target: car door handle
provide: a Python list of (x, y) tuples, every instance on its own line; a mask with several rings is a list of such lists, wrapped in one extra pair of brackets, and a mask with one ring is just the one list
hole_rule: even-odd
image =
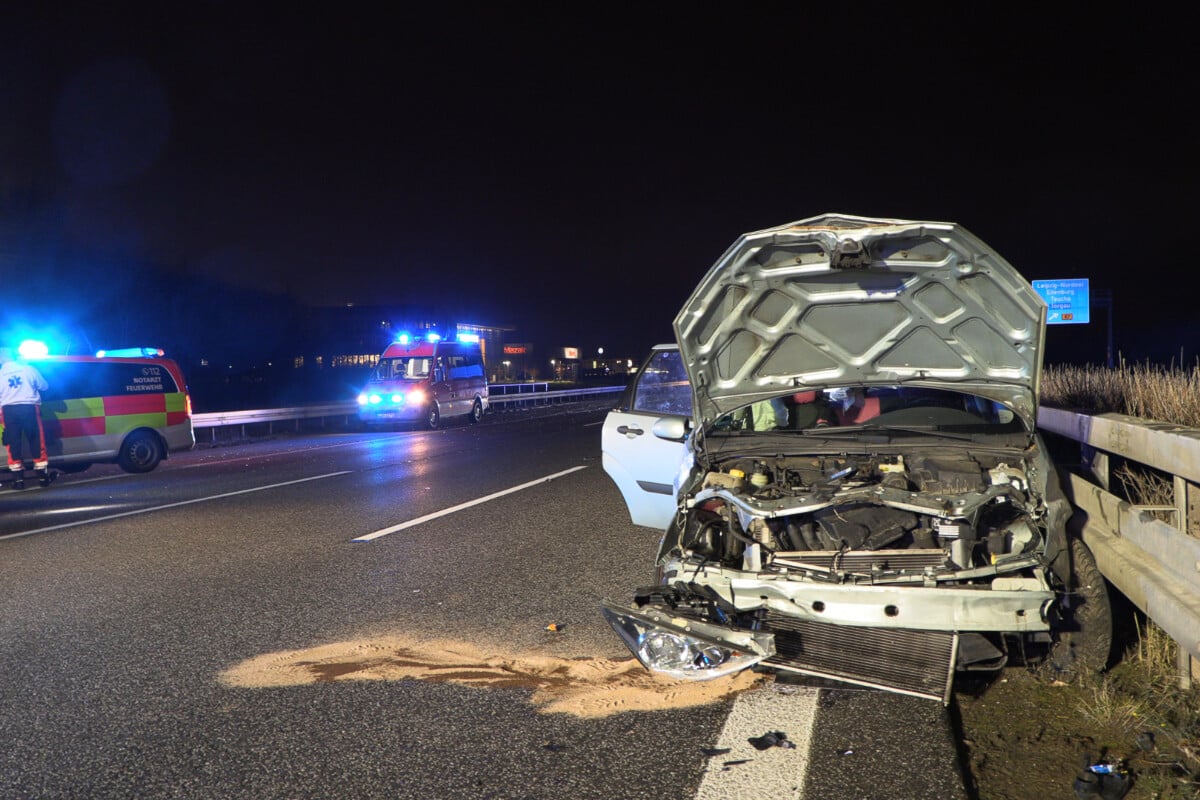
[(641, 435), (645, 432), (642, 429), (625, 425), (620, 425), (617, 429), (618, 433), (629, 436)]

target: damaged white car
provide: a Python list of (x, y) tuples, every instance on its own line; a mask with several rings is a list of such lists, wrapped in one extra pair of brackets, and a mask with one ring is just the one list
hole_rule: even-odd
[(1106, 585), (1085, 545), (1069, 530), (1072, 513), (1035, 423), (1047, 306), (1012, 266), (958, 224), (826, 215), (744, 235), (711, 268), (673, 322), (678, 345), (657, 346), (602, 429), (603, 466), (621, 491), (635, 523), (665, 530), (658, 554), (656, 584), (638, 589), (632, 604), (605, 603), (603, 614), (648, 669), (679, 678), (707, 679), (748, 668), (780, 670), (948, 701), (956, 671), (998, 670), (1012, 658), (1049, 657), (1063, 667), (1101, 669), (1108, 661), (1112, 626)]

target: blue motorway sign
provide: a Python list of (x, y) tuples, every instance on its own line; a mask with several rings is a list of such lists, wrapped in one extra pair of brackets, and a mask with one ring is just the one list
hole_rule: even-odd
[(1032, 280), (1032, 287), (1048, 304), (1047, 324), (1087, 324), (1090, 319), (1089, 279), (1065, 279), (1061, 280)]

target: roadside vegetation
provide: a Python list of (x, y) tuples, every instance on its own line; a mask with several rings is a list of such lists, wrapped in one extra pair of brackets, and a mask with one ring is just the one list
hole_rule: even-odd
[[(1115, 597), (1114, 612), (1123, 643), (1115, 663), (1101, 675), (1069, 676), (1054, 672), (1047, 666), (1010, 668), (984, 691), (960, 690), (956, 699), (969, 778), (979, 800), (1044, 800), (1051, 797), (1087, 797), (1076, 789), (1075, 780), (1088, 765), (1110, 763), (1131, 777), (1128, 800), (1197, 800), (1200, 796), (1200, 679), (1187, 688), (1182, 676), (1176, 642), (1128, 603)], [(1200, 362), (1190, 367), (1121, 362), (1117, 367), (1051, 366), (1043, 370), (1042, 404), (1089, 413), (1115, 413), (1200, 429)], [(1135, 504), (1172, 505), (1173, 485), (1169, 477), (1128, 462), (1114, 469), (1114, 490)]]

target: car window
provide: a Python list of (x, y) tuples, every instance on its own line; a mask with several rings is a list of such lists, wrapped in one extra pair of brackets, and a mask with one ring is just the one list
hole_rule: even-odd
[(692, 412), (690, 386), (680, 353), (676, 350), (662, 350), (655, 353), (647, 364), (637, 381), (631, 410), (644, 412), (690, 416)]
[(981, 432), (1016, 432), (1023, 428), (1012, 410), (999, 403), (975, 395), (935, 389), (885, 386), (881, 387), (850, 387), (790, 393), (745, 406), (719, 418), (712, 427), (714, 431), (754, 431), (846, 427), (926, 426), (952, 428), (965, 428)]

